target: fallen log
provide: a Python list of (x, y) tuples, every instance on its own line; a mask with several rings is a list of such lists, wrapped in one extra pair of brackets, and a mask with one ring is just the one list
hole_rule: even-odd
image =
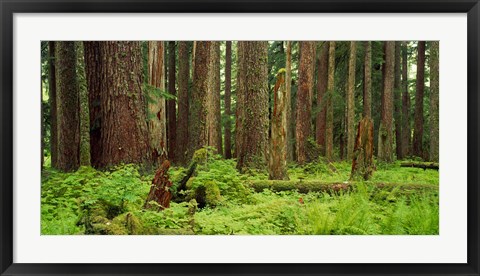
[(403, 167), (408, 167), (421, 168), (425, 170), (428, 169), (434, 169), (439, 170), (439, 163), (429, 162), (402, 162), (400, 166)]
[[(359, 183), (357, 182), (332, 182), (310, 181), (304, 181), (292, 180), (288, 181), (278, 180), (250, 180), (246, 183), (256, 191), (254, 192), (260, 192), (267, 189), (277, 192), (283, 191), (296, 190), (301, 193), (316, 192), (323, 192), (332, 193), (342, 191), (349, 191), (356, 187)], [(438, 186), (430, 184), (414, 184), (392, 183), (383, 183), (363, 182), (364, 185), (377, 188), (375, 189), (390, 190), (397, 189), (401, 191), (438, 191)]]

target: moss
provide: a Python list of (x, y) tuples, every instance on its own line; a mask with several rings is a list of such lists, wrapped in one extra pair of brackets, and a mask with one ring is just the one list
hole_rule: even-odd
[(215, 206), (219, 203), (220, 203), (222, 199), (219, 188), (215, 181), (208, 181), (204, 184), (205, 188), (205, 201), (207, 205), (211, 206)]

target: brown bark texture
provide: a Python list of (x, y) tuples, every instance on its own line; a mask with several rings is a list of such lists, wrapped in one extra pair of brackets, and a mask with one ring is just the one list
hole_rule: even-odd
[(56, 87), (57, 101), (58, 145), (57, 168), (62, 171), (68, 172), (78, 169), (80, 162), (80, 111), (79, 90), (76, 72), (76, 56), (75, 43), (70, 41), (56, 42), (55, 49), (55, 57)]
[(239, 100), (237, 103), (237, 147), (237, 169), (242, 170), (246, 167), (265, 167), (267, 159), (267, 144), (269, 124), (268, 118), (269, 116), (268, 104), (269, 100), (268, 85), (267, 59), (268, 55), (268, 42), (264, 41), (240, 41), (238, 44), (239, 53), (238, 58), (238, 63), (237, 97)]
[(207, 125), (208, 141), (208, 145), (214, 148), (218, 154), (222, 154), (221, 116), (220, 105), (220, 42), (216, 41), (212, 41), (210, 51), (211, 49), (209, 72), (209, 81), (207, 99)]
[(378, 160), (386, 162), (393, 162), (393, 106), (394, 74), (395, 52), (395, 42), (391, 41), (387, 41), (385, 44), (385, 70), (383, 92), (383, 96), (381, 116), (381, 120), (379, 129), (378, 146)]
[(432, 41), (430, 45), (430, 111), (430, 155), (429, 157), (430, 161), (439, 161), (439, 41)]
[(51, 138), (50, 142), (51, 158), (51, 165), (53, 168), (57, 168), (58, 133), (57, 114), (57, 104), (56, 87), (55, 52), (55, 42), (51, 41), (49, 43), (49, 67), (48, 86), (49, 90), (50, 112), (50, 122), (51, 126), (50, 130)]
[(350, 179), (359, 179), (368, 180), (372, 175), (375, 168), (373, 156), (373, 146), (374, 142), (373, 121), (370, 117), (365, 117), (359, 122), (358, 126), (353, 157), (351, 174)]
[(328, 62), (329, 42), (324, 41), (322, 45), (318, 60), (317, 73), (317, 106), (316, 127), (316, 141), (320, 148), (321, 154), (325, 156), (325, 142), (326, 120), (326, 97), (328, 77)]
[(299, 63), (299, 84), (297, 92), (296, 117), (297, 118), (296, 125), (296, 144), (297, 162), (300, 164), (304, 164), (307, 160), (307, 140), (310, 136), (311, 124), (311, 114), (313, 93), (314, 75), (316, 55), (316, 43), (312, 41), (302, 41), (300, 44), (301, 57)]
[(179, 164), (184, 165), (188, 163), (186, 151), (188, 147), (188, 127), (189, 97), (188, 93), (189, 89), (189, 51), (188, 42), (183, 41), (179, 41), (178, 56), (178, 79), (177, 77), (178, 85), (178, 112), (176, 134), (176, 150), (175, 159)]
[[(176, 158), (176, 110), (176, 103), (175, 99), (168, 99), (167, 102), (167, 129), (168, 153), (168, 157), (171, 161), (175, 162)], [(168, 61), (168, 93), (174, 96), (177, 96), (176, 89), (176, 70), (175, 41), (169, 41), (168, 46), (168, 54), (169, 52)]]
[(356, 59), (357, 47), (355, 41), (351, 41), (350, 44), (349, 62), (348, 73), (347, 101), (346, 127), (347, 139), (347, 159), (350, 160), (353, 158), (353, 154), (355, 142), (355, 85), (356, 63)]
[(325, 150), (325, 155), (327, 159), (331, 161), (333, 158), (333, 95), (335, 87), (334, 79), (335, 71), (335, 41), (331, 41), (329, 47), (328, 77), (327, 88), (326, 113), (326, 124), (325, 141), (326, 145)]
[(423, 157), (423, 143), (424, 121), (423, 101), (424, 93), (424, 85), (425, 63), (425, 41), (419, 41), (418, 44), (417, 67), (416, 83), (415, 106), (414, 126), (413, 143), (413, 150), (412, 154), (419, 157)]
[(88, 92), (86, 80), (84, 53), (83, 42), (75, 42), (76, 51), (77, 57), (77, 75), (79, 90), (80, 112), (80, 166), (91, 166), (90, 159), (90, 124), (89, 117), (88, 96)]
[(402, 157), (406, 157), (410, 154), (411, 142), (410, 114), (410, 97), (408, 87), (408, 63), (407, 46), (407, 42), (402, 42), (402, 103), (402, 148), (403, 154), (402, 152)]
[(401, 42), (396, 41), (395, 44), (395, 63), (394, 94), (394, 111), (395, 131), (396, 153), (397, 159), (403, 159), (403, 154), (402, 131), (402, 110), (401, 93), (402, 95), (401, 86)]
[(232, 158), (231, 141), (231, 79), (232, 57), (232, 41), (226, 41), (225, 65), (225, 96), (224, 100), (226, 121), (225, 122), (225, 147), (224, 151), (225, 151), (224, 155), (226, 159)]
[(363, 117), (368, 117), (372, 118), (371, 110), (372, 108), (372, 75), (371, 77), (372, 71), (372, 42), (370, 41), (365, 42), (364, 70), (364, 80), (363, 103)]
[(294, 125), (294, 116), (292, 116), (292, 100), (291, 87), (292, 77), (291, 73), (292, 65), (292, 41), (286, 41), (286, 62), (285, 85), (286, 93), (287, 119), (287, 161), (293, 161), (293, 156), (295, 140), (293, 127)]
[(144, 204), (144, 209), (151, 209), (159, 211), (170, 207), (170, 203), (172, 196), (172, 192), (169, 190), (173, 183), (169, 180), (168, 171), (170, 167), (170, 163), (168, 160), (164, 160), (161, 166), (157, 170), (154, 177), (149, 193)]

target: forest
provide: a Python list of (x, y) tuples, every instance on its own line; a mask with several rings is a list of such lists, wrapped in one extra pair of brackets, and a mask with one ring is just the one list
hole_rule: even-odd
[(439, 235), (439, 41), (41, 41), (42, 146), (41, 161), (41, 235)]

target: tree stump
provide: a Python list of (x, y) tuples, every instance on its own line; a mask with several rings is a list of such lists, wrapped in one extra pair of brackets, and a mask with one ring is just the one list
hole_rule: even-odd
[(365, 117), (359, 122), (353, 155), (352, 167), (350, 179), (356, 179), (360, 177), (367, 181), (371, 177), (375, 168), (373, 157), (373, 122), (371, 118)]
[[(167, 160), (165, 160), (160, 167), (156, 172), (154, 178), (152, 182), (151, 188), (144, 205), (144, 209), (155, 209), (159, 211), (170, 207), (170, 202), (172, 195), (170, 188), (172, 186), (172, 182), (168, 178), (167, 172), (170, 167), (170, 162)], [(152, 201), (156, 203), (157, 204), (153, 204)]]

